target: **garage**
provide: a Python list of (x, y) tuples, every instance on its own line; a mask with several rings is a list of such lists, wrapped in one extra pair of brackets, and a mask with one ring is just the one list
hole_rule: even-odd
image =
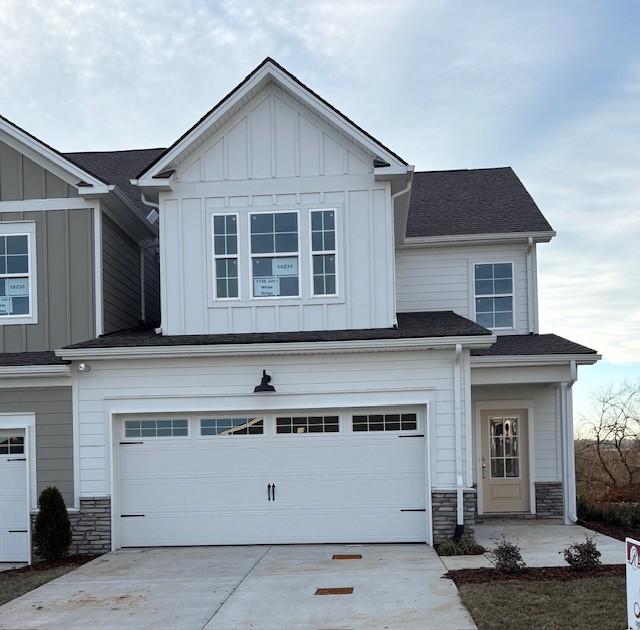
[(148, 546), (344, 542), (426, 542), (428, 536), (425, 471), (426, 452), (423, 414), (417, 409), (315, 411), (249, 414), (183, 414), (121, 417), (114, 426), (117, 447), (115, 516), (118, 529), (117, 546)]

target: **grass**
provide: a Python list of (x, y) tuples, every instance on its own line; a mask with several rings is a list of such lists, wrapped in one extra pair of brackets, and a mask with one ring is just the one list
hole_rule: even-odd
[(626, 628), (626, 607), (625, 578), (621, 576), (588, 578), (565, 581), (550, 581), (542, 582), (518, 580), (492, 583), (464, 584), (459, 586), (462, 601), (470, 612), (479, 630), (514, 628), (521, 630), (550, 630), (572, 628), (600, 630), (622, 630)]

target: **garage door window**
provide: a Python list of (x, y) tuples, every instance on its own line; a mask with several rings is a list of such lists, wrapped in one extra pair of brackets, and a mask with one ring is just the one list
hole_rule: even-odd
[(415, 413), (404, 413), (402, 414), (384, 414), (354, 415), (352, 419), (353, 432), (373, 432), (394, 431), (417, 430), (417, 417)]
[(264, 432), (264, 422), (262, 418), (252, 417), (239, 417), (237, 418), (222, 418), (202, 419), (200, 422), (200, 432), (201, 436), (225, 436), (248, 435), (262, 435)]
[(157, 420), (125, 420), (125, 438), (170, 437), (188, 437), (188, 419), (175, 419)]
[(7, 455), (24, 454), (24, 436), (18, 435), (12, 435), (6, 436), (0, 436), (0, 455)]
[(309, 417), (278, 417), (276, 420), (276, 430), (277, 434), (294, 434), (317, 433), (335, 433), (339, 432), (339, 416), (311, 416)]

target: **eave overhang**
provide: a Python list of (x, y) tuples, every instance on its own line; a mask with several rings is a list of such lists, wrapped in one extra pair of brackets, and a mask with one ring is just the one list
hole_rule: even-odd
[(602, 359), (602, 355), (596, 354), (549, 354), (545, 355), (512, 355), (490, 356), (470, 356), (470, 363), (472, 368), (497, 367), (528, 367), (561, 365), (571, 364), (573, 362), (577, 365), (592, 365)]
[(418, 237), (405, 237), (400, 246), (403, 248), (422, 247), (426, 247), (430, 246), (434, 247), (479, 244), (485, 245), (498, 244), (527, 244), (531, 238), (534, 243), (548, 242), (557, 235), (555, 231), (546, 231), (542, 232), (522, 232), (500, 233), (474, 234), (445, 235)]
[(29, 365), (27, 366), (0, 366), (0, 378), (15, 378), (51, 376), (70, 375), (70, 367), (67, 365)]

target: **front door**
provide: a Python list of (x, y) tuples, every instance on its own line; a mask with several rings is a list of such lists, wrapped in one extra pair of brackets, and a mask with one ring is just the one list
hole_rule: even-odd
[(498, 411), (482, 411), (481, 416), (482, 448), (483, 513), (529, 512), (530, 511), (527, 412), (523, 410)]

